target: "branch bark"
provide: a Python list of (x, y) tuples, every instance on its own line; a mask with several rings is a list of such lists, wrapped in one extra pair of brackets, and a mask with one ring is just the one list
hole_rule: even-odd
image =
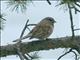
[[(27, 53), (35, 51), (46, 50), (52, 49), (63, 48), (70, 48), (75, 49), (80, 55), (80, 36), (79, 36), (74, 37), (74, 39), (72, 42), (72, 37), (70, 36), (66, 37), (54, 38), (53, 38), (45, 40), (40, 40), (36, 41), (28, 42), (21, 43), (20, 49), (22, 53)], [(16, 45), (17, 44), (8, 44), (10, 45), (0, 46), (0, 57), (2, 57), (10, 55), (16, 55), (17, 54)]]

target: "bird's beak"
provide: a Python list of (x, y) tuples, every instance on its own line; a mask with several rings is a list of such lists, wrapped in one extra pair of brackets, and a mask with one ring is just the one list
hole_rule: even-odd
[(53, 22), (56, 23), (56, 21)]

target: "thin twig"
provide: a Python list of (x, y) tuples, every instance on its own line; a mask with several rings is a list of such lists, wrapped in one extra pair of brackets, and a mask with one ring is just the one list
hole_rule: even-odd
[(26, 60), (31, 60), (24, 54), (22, 54)]
[(45, 0), (47, 1), (50, 6), (51, 4), (52, 3), (48, 0)]
[(80, 28), (76, 29), (73, 30), (75, 31), (80, 30)]
[(22, 30), (20, 38), (22, 37), (26, 29), (27, 28), (30, 32), (30, 28), (29, 30), (28, 26), (33, 26), (37, 24), (28, 24), (29, 20), (30, 19), (28, 19), (23, 30)]
[[(21, 60), (24, 60), (24, 57), (20, 51), (20, 44), (21, 44), (21, 42), (18, 42), (16, 45), (15, 49), (17, 49), (17, 54), (18, 54)], [(16, 47), (18, 47), (16, 48)]]
[(66, 52), (57, 59), (58, 60), (59, 60), (64, 56), (71, 52), (73, 50), (71, 49), (67, 52)]
[(75, 60), (79, 60), (77, 58), (77, 55), (75, 51), (70, 51), (73, 52), (75, 55)]
[(73, 7), (75, 10), (75, 14), (77, 14), (77, 12), (80, 12), (80, 10), (74, 6)]
[(29, 27), (26, 28), (30, 31), (31, 31)]
[(28, 24), (27, 27), (27, 28), (30, 32), (30, 30), (28, 26), (35, 26), (37, 24)]
[(20, 38), (22, 37), (27, 27), (29, 20), (29, 18), (26, 23), (24, 28), (23, 29), (21, 33)]
[(33, 59), (27, 52), (26, 54), (32, 59)]
[(18, 54), (21, 60), (24, 60), (24, 57), (20, 51), (19, 50), (21, 49), (17, 50), (17, 54)]
[(68, 5), (70, 17), (71, 25), (72, 37), (76, 36), (75, 35), (74, 33), (74, 29), (73, 20), (72, 13), (69, 3)]
[(38, 24), (29, 24), (26, 26), (36, 26)]
[(79, 7), (80, 7), (79, 3), (78, 5), (76, 1), (75, 4)]
[(5, 21), (7, 20), (3, 18), (0, 19), (3, 19)]

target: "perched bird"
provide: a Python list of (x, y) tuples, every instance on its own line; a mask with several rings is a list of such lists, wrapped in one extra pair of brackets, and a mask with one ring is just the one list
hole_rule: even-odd
[(31, 38), (44, 39), (45, 39), (51, 35), (53, 31), (54, 25), (54, 24), (56, 21), (51, 17), (47, 17), (43, 19), (30, 31), (26, 36), (25, 36), (21, 38), (15, 40), (12, 42), (20, 41), (27, 38), (33, 39)]

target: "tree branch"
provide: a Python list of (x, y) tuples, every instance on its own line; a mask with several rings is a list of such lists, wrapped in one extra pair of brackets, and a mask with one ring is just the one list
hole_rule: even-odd
[[(68, 37), (54, 38), (45, 40), (41, 40), (29, 42), (21, 43), (20, 49), (23, 54), (24, 52), (24, 54), (28, 52), (28, 53), (31, 52), (35, 51), (46, 50), (60, 48), (71, 48), (77, 50), (77, 51), (80, 55), (80, 36), (76, 36), (73, 41), (71, 39), (73, 38), (70, 36)], [(16, 55), (17, 54), (16, 45), (17, 44), (11, 44), (4, 46), (0, 46), (0, 57), (3, 57), (9, 55)], [(77, 46), (77, 44), (78, 44), (78, 45)]]

